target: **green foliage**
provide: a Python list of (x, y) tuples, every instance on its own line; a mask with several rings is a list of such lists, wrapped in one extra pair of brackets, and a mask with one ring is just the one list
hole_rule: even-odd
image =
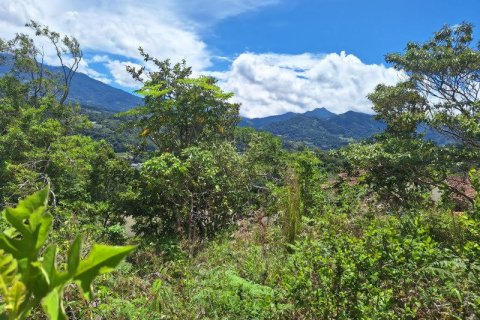
[[(345, 154), (356, 168), (367, 171), (367, 181), (375, 192), (388, 203), (398, 206), (411, 207), (423, 203), (424, 194), (437, 186), (446, 194), (453, 193), (473, 203), (473, 199), (457, 188), (451, 186), (445, 181), (449, 175), (467, 176), (469, 169), (478, 164), (479, 153), (480, 121), (480, 104), (478, 99), (480, 50), (472, 46), (473, 36), (473, 28), (471, 24), (463, 23), (455, 27), (445, 27), (436, 33), (432, 39), (424, 43), (408, 43), (405, 53), (388, 54), (386, 60), (407, 75), (408, 79), (393, 86), (379, 85), (369, 97), (379, 118), (387, 123), (386, 133), (377, 137), (374, 144), (352, 146)], [(418, 127), (426, 125), (431, 127), (457, 143), (446, 147), (440, 147), (431, 142), (423, 142), (423, 136), (417, 134)]]
[(392, 126), (398, 119), (408, 119), (413, 124), (423, 121), (467, 147), (479, 148), (479, 121), (480, 107), (477, 93), (480, 80), (478, 73), (480, 66), (480, 50), (472, 46), (473, 36), (473, 25), (466, 23), (453, 27), (446, 26), (434, 34), (432, 39), (422, 44), (414, 43), (408, 43), (404, 54), (395, 53), (387, 55), (386, 60), (396, 68), (407, 73), (409, 80), (393, 87), (383, 86), (378, 87), (375, 93), (371, 95), (375, 111)]
[(314, 238), (309, 237), (299, 242), (291, 259), (290, 271), (284, 279), (284, 285), (295, 307), (297, 317), (312, 318), (356, 318), (399, 319), (404, 317), (421, 318), (442, 318), (446, 316), (473, 317), (479, 313), (478, 279), (479, 265), (475, 257), (479, 250), (472, 247), (472, 242), (465, 240), (456, 247), (444, 248), (445, 244), (433, 240), (429, 235), (439, 226), (428, 224), (427, 216), (413, 217), (409, 215), (401, 218), (389, 217), (366, 221), (352, 229), (345, 222), (338, 224), (338, 218), (328, 217), (316, 221), (324, 231)]
[(143, 82), (142, 75), (145, 69), (126, 68), (135, 79), (142, 81), (145, 86), (137, 92), (145, 97), (145, 105), (123, 113), (136, 118), (128, 123), (127, 127), (134, 127), (140, 129), (140, 136), (146, 141), (147, 137), (160, 152), (172, 152), (176, 154), (180, 153), (183, 149), (203, 143), (213, 143), (232, 139), (234, 130), (239, 120), (238, 113), (240, 105), (228, 102), (233, 94), (223, 92), (216, 84), (217, 80), (211, 77), (202, 76), (198, 78), (191, 78), (191, 68), (186, 67), (185, 62), (171, 66), (169, 60), (161, 61), (152, 57), (140, 50), (146, 62), (152, 62), (160, 70), (148, 73), (149, 80)]
[(164, 153), (147, 161), (142, 165), (141, 174), (142, 185), (139, 191), (137, 214), (135, 216), (137, 223), (136, 227), (138, 231), (148, 235), (159, 237), (178, 234), (192, 243), (198, 239), (211, 237), (215, 232), (233, 223), (242, 213), (244, 209), (243, 205), (247, 203), (245, 197), (248, 187), (242, 158), (235, 151), (231, 145), (227, 143), (218, 145), (210, 149), (202, 149), (198, 147), (186, 148), (178, 157), (170, 153)]
[(303, 214), (303, 205), (301, 192), (298, 175), (293, 169), (289, 168), (288, 167), (285, 179), (285, 186), (278, 188), (275, 192), (279, 202), (278, 206), (281, 215), (283, 232), (284, 234), (286, 243), (290, 245), (294, 244), (296, 238), (299, 232), (301, 218)]
[[(129, 128), (121, 129), (122, 126), (128, 119), (116, 116), (112, 113), (104, 112), (82, 107), (81, 113), (88, 117), (88, 119), (93, 123), (91, 127), (83, 129), (82, 133), (93, 138), (95, 140), (105, 140), (110, 145), (116, 153), (124, 153), (139, 145), (138, 140), (138, 131), (132, 128), (128, 129)], [(147, 151), (153, 149), (153, 146), (147, 144)]]
[[(102, 286), (101, 304), (96, 314), (110, 315), (112, 319), (138, 319), (149, 317), (180, 319), (326, 319), (333, 318), (356, 319), (453, 318), (476, 318), (480, 314), (479, 291), (479, 248), (476, 244), (480, 238), (478, 222), (466, 215), (456, 216), (446, 211), (414, 212), (401, 216), (367, 214), (361, 217), (358, 213), (341, 214), (329, 210), (322, 215), (306, 220), (298, 237), (292, 254), (283, 249), (283, 231), (276, 224), (265, 227), (253, 220), (232, 235), (221, 234), (218, 239), (210, 242), (195, 256), (158, 263), (156, 274), (145, 276), (132, 272), (131, 267), (108, 279)], [(142, 264), (146, 262), (143, 254)]]
[(469, 173), (470, 179), (474, 188), (476, 192), (474, 205), (474, 209), (477, 215), (479, 215), (480, 213), (480, 172), (475, 169), (471, 169)]
[[(183, 63), (174, 65), (152, 58), (141, 51), (146, 61), (158, 67), (143, 81), (144, 69), (128, 69), (145, 86), (138, 92), (145, 96), (146, 105), (127, 112), (125, 120), (84, 111), (94, 123), (91, 127), (79, 110), (63, 104), (69, 83), (58, 83), (56, 77), (41, 73), (34, 59), (38, 53), (31, 38), (19, 35), (14, 42), (0, 42), (0, 49), (14, 53), (15, 70), (0, 79), (0, 206), (4, 208), (0, 239), (0, 312), (7, 318), (39, 318), (66, 319), (65, 308), (70, 319), (238, 319), (472, 319), (480, 317), (480, 226), (478, 217), (480, 180), (478, 169), (478, 102), (474, 96), (478, 83), (478, 50), (471, 46), (471, 26), (464, 24), (454, 28), (444, 28), (425, 44), (409, 44), (404, 54), (389, 55), (387, 59), (410, 77), (396, 86), (379, 86), (370, 97), (379, 116), (387, 125), (386, 132), (369, 143), (355, 144), (339, 152), (327, 153), (296, 144), (294, 150), (285, 150), (280, 138), (248, 128), (235, 128), (238, 118), (238, 105), (228, 102), (232, 94), (221, 91), (212, 77), (191, 78), (191, 70)], [(351, 112), (336, 117), (318, 109), (307, 122), (293, 115), (288, 122), (296, 129), (319, 126), (337, 137), (342, 144), (384, 128), (384, 124)], [(439, 187), (445, 198), (451, 193), (472, 197), (464, 190), (453, 190), (446, 180), (451, 175), (467, 175), (477, 193), (470, 209), (454, 213), (447, 202), (436, 205), (430, 199), (431, 188)], [(61, 53), (81, 55), (77, 42), (32, 23), (35, 33), (47, 37)], [(424, 124), (445, 132), (459, 143), (440, 147), (416, 131)], [(128, 142), (133, 145), (138, 131), (147, 151), (118, 156), (108, 143)], [(142, 247), (121, 264), (134, 247), (113, 247), (94, 244), (99, 238), (113, 244), (128, 243), (133, 237), (140, 242)], [(22, 200), (14, 210), (9, 206), (47, 184), (52, 186)], [(122, 137), (111, 136), (120, 125), (129, 127)], [(22, 71), (35, 72), (31, 82), (19, 76)], [(91, 287), (95, 279), (98, 293), (93, 301)], [(48, 194), (52, 195), (50, 212), (45, 212)], [(347, 134), (341, 127), (352, 123), (352, 130)], [(446, 87), (436, 86), (438, 78), (445, 82)], [(81, 246), (92, 247), (88, 256)], [(57, 88), (60, 96), (51, 93)]]
[(432, 142), (425, 142), (421, 138), (411, 139), (403, 139), (385, 135), (374, 143), (356, 144), (351, 146), (343, 151), (344, 156), (357, 168), (368, 170), (365, 181), (378, 195), (379, 199), (395, 207), (416, 207), (424, 201), (424, 194), (428, 192), (436, 182), (446, 178), (446, 174), (437, 169), (443, 168), (446, 154), (440, 153)]
[(1, 286), (1, 294), (6, 305), (4, 312), (9, 319), (25, 319), (34, 307), (41, 303), (44, 311), (52, 319), (67, 319), (63, 305), (63, 294), (65, 286), (70, 282), (75, 281), (80, 285), (85, 298), (91, 298), (91, 283), (99, 275), (112, 271), (125, 256), (132, 252), (134, 246), (117, 247), (94, 245), (85, 261), (81, 259), (81, 237), (77, 237), (70, 248), (68, 253), (65, 270), (56, 267), (57, 253), (57, 246), (52, 244), (45, 247), (47, 239), (52, 227), (53, 217), (46, 211), (49, 189), (45, 188), (41, 191), (20, 201), (16, 208), (7, 208), (2, 212), (3, 218), (11, 226), (0, 235)]
[[(112, 318), (140, 319), (145, 317), (176, 319), (281, 319), (289, 307), (281, 302), (277, 291), (273, 288), (274, 282), (279, 279), (266, 280), (265, 276), (278, 268), (271, 264), (281, 262), (274, 259), (274, 252), (283, 252), (273, 243), (267, 254), (255, 241), (230, 242), (222, 236), (208, 244), (208, 245), (199, 255), (187, 260), (181, 259), (162, 264), (155, 276), (148, 285), (148, 289), (142, 289), (147, 283), (136, 276), (132, 276), (131, 272), (122, 273), (122, 277), (111, 278), (107, 286), (116, 288), (104, 296), (104, 304)], [(127, 300), (128, 308), (116, 302), (116, 307), (111, 307), (112, 294), (120, 296), (121, 284), (126, 282), (138, 287), (136, 297)]]
[[(324, 191), (322, 188), (326, 182), (327, 178), (327, 173), (324, 168), (324, 164), (315, 153), (309, 150), (307, 150), (300, 152), (293, 152), (288, 155), (287, 160), (289, 166), (292, 166), (298, 176), (298, 180), (299, 188), (304, 214), (311, 216), (321, 213), (326, 200)], [(287, 180), (289, 172), (287, 169)]]
[(213, 270), (204, 275), (203, 284), (199, 284), (205, 288), (192, 298), (192, 303), (196, 303), (200, 308), (205, 310), (205, 314), (214, 319), (236, 318), (251, 319), (263, 319), (271, 317), (274, 311), (274, 304), (275, 294), (272, 288), (251, 282), (241, 277), (231, 270), (223, 271), (217, 270)]

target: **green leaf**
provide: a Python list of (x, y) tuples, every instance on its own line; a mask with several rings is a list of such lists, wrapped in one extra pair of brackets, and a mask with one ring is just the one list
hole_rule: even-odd
[(31, 220), (28, 225), (24, 223), (24, 219), (29, 219), (33, 215), (41, 216), (46, 209), (49, 191), (49, 187), (47, 187), (29, 196), (24, 199), (20, 200), (16, 208), (6, 208), (4, 212), (4, 216), (7, 221), (20, 232), (32, 233), (35, 229), (38, 224), (38, 220), (34, 221), (33, 230)]
[(56, 288), (50, 292), (45, 298), (43, 298), (41, 303), (44, 311), (48, 317), (52, 320), (67, 320), (67, 318), (63, 306), (63, 294), (59, 288)]
[[(6, 208), (3, 214), (5, 220), (19, 232), (21, 233), (23, 237), (30, 238), (31, 234), (31, 232), (28, 227), (29, 226), (24, 223), (24, 219), (25, 220), (29, 217), (30, 213), (25, 210), (19, 210), (12, 208)], [(18, 209), (25, 209), (20, 207), (19, 207)]]
[(82, 242), (82, 240), (80, 236), (78, 236), (74, 241), (69, 251), (68, 258), (68, 273), (73, 276), (77, 270), (78, 267), (80, 262), (80, 254)]
[(49, 246), (44, 255), (43, 259), (43, 263), (41, 269), (49, 285), (52, 283), (55, 276), (56, 270), (56, 245), (51, 245), (53, 246)]
[(35, 250), (40, 249), (47, 239), (53, 222), (53, 217), (49, 214), (42, 214), (39, 210), (33, 215), (31, 216), (30, 221), (30, 225), (35, 228), (34, 232), (35, 244)]
[(16, 276), (17, 268), (17, 261), (13, 259), (12, 255), (6, 253), (2, 250), (0, 250), (0, 288), (2, 295), (7, 295), (8, 289), (13, 283)]
[(38, 256), (51, 230), (53, 219), (51, 215), (45, 213), (48, 194), (48, 188), (45, 189), (21, 201), (15, 209), (11, 208), (4, 209), (3, 216), (12, 227), (0, 234), (0, 295), (5, 305), (4, 309), (12, 319), (25, 318), (36, 304), (40, 301), (45, 312), (50, 319), (67, 319), (63, 306), (63, 287), (72, 280), (78, 281), (86, 298), (91, 297), (91, 283), (96, 276), (113, 270), (123, 258), (133, 250), (135, 246), (117, 247), (94, 245), (89, 257), (85, 261), (80, 261), (82, 238), (77, 237), (68, 251), (67, 260), (67, 272), (57, 271), (56, 262), (57, 249), (55, 245), (49, 246), (44, 252), (43, 259)]
[(9, 312), (11, 314), (18, 314), (20, 310), (21, 306), (21, 304), (25, 301), (26, 293), (27, 290), (24, 284), (20, 281), (16, 281), (11, 288), (10, 288), (5, 296), (5, 300), (6, 308)]
[(98, 275), (107, 273), (113, 271), (116, 266), (131, 252), (137, 247), (133, 246), (108, 246), (95, 244), (86, 260), (80, 262), (78, 269), (75, 275), (74, 280), (78, 281), (81, 288), (86, 299), (91, 299), (91, 284)]
[[(3, 218), (17, 231), (8, 233), (4, 232), (0, 237), (0, 248), (12, 254), (16, 259), (20, 259), (28, 257), (33, 259), (37, 254), (38, 251), (46, 240), (52, 224), (52, 217), (48, 214), (44, 214), (48, 197), (49, 189), (48, 187), (20, 201), (16, 208), (6, 208), (3, 212)], [(21, 239), (16, 239), (13, 235), (17, 232), (21, 234)]]

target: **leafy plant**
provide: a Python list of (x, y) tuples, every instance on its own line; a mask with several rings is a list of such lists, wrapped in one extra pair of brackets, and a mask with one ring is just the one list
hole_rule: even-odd
[(294, 244), (297, 235), (299, 231), (301, 217), (303, 213), (303, 208), (302, 197), (299, 183), (298, 174), (292, 169), (288, 167), (285, 182), (285, 186), (278, 188), (276, 193), (279, 199), (279, 208), (282, 215), (282, 227), (286, 242), (291, 245)]
[(5, 230), (0, 236), (0, 293), (5, 304), (2, 317), (6, 319), (25, 319), (33, 308), (40, 304), (50, 319), (67, 319), (63, 305), (63, 291), (66, 285), (72, 282), (78, 283), (85, 298), (89, 299), (92, 295), (91, 283), (99, 275), (112, 271), (135, 247), (131, 246), (116, 247), (95, 244), (86, 259), (81, 260), (81, 250), (82, 240), (80, 236), (76, 238), (69, 250), (64, 268), (58, 268), (56, 264), (57, 256), (57, 249), (55, 244), (45, 245), (52, 227), (53, 217), (46, 212), (49, 189), (48, 187), (18, 202), (17, 208), (6, 208), (2, 214), (3, 218), (11, 227)]

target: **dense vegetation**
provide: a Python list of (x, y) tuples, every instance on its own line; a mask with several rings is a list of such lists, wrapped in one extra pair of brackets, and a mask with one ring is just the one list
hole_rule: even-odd
[[(61, 65), (59, 74), (42, 68), (41, 55), (32, 38), (21, 34), (11, 41), (0, 41), (0, 51), (13, 60), (13, 68), (0, 78), (0, 207), (3, 211), (0, 223), (0, 311), (5, 318), (62, 319), (62, 308), (69, 319), (474, 319), (480, 316), (480, 172), (480, 46), (473, 45), (473, 27), (468, 24), (443, 28), (425, 43), (409, 43), (404, 53), (387, 55), (387, 60), (409, 77), (395, 86), (379, 85), (370, 97), (379, 120), (385, 122), (386, 130), (370, 140), (328, 153), (298, 145), (287, 151), (278, 137), (250, 128), (239, 128), (239, 105), (230, 102), (231, 94), (222, 91), (212, 77), (193, 77), (186, 64), (155, 59), (141, 50), (144, 59), (156, 67), (152, 70), (127, 68), (143, 87), (137, 92), (145, 97), (145, 103), (112, 119), (68, 102), (71, 66)], [(62, 61), (77, 61), (83, 57), (77, 41), (31, 22), (36, 34), (50, 39)], [(427, 139), (417, 128), (426, 125), (440, 132), (454, 142), (443, 146)], [(120, 139), (116, 129), (126, 129)], [(98, 241), (115, 247), (93, 244)], [(81, 294), (72, 283), (78, 283)]]

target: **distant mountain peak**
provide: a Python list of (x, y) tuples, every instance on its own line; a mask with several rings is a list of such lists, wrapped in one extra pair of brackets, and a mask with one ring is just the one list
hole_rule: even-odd
[(290, 112), (282, 115), (251, 119), (243, 118), (239, 126), (246, 126), (253, 127), (259, 130), (265, 130), (282, 137), (287, 141), (301, 141), (310, 145), (319, 147), (323, 149), (330, 149), (346, 145), (350, 142), (368, 138), (384, 130), (385, 126), (382, 122), (375, 120), (373, 116), (368, 114), (352, 111), (337, 115), (324, 107), (320, 107), (303, 113), (296, 113)]
[(330, 111), (324, 107), (320, 107), (304, 113), (305, 116), (313, 117), (321, 119), (328, 119), (332, 117), (336, 116), (336, 114)]

